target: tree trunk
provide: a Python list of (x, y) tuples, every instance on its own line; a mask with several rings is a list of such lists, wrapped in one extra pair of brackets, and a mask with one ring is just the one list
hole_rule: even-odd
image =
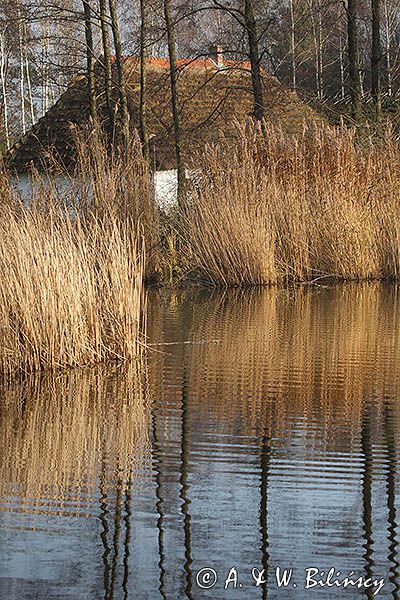
[(320, 84), (319, 77), (320, 73), (319, 62), (318, 39), (317, 32), (315, 17), (315, 8), (313, 0), (309, 1), (309, 8), (312, 27), (313, 38), (314, 52), (315, 75), (316, 91), (316, 96), (320, 101)]
[(364, 81), (365, 75), (361, 66), (362, 60), (361, 62), (360, 56), (360, 52), (358, 55), (359, 75), (360, 86), (361, 102), (364, 97), (365, 93), (364, 92)]
[(390, 53), (391, 49), (391, 33), (390, 28), (388, 8), (387, 4), (387, 0), (384, 0), (385, 24), (385, 28), (386, 46), (385, 50), (386, 60), (387, 82), (387, 86), (388, 96), (391, 97), (393, 92), (392, 83), (391, 57)]
[(324, 96), (324, 74), (323, 70), (324, 62), (323, 33), (322, 24), (323, 23), (322, 14), (322, 9), (321, 2), (322, 1), (318, 0), (318, 52), (319, 86), (319, 92), (320, 100), (323, 100)]
[(0, 33), (0, 71), (1, 77), (2, 101), (2, 107), (6, 145), (7, 150), (11, 149), (10, 148), (10, 136), (9, 132), (8, 111), (8, 92), (7, 87), (8, 73), (9, 53), (5, 47), (5, 37), (3, 33)]
[(245, 20), (245, 26), (248, 38), (253, 93), (254, 99), (254, 116), (258, 121), (262, 121), (264, 117), (264, 103), (259, 53), (259, 47), (255, 17), (254, 12), (254, 5), (253, 0), (244, 0), (244, 6), (245, 10), (244, 14)]
[(320, 1), (316, 2), (313, 0), (309, 0), (308, 5), (311, 22), (313, 39), (314, 51), (315, 77), (316, 89), (316, 95), (319, 100), (323, 100), (324, 95), (323, 78), (323, 48), (322, 25), (322, 9)]
[(141, 25), (140, 34), (140, 101), (139, 122), (140, 135), (143, 151), (143, 155), (147, 160), (149, 156), (148, 137), (147, 129), (146, 110), (146, 43), (147, 39), (146, 32), (146, 4), (145, 0), (140, 0)]
[(112, 98), (112, 72), (111, 59), (110, 38), (108, 24), (106, 5), (106, 0), (100, 0), (100, 21), (102, 36), (103, 54), (105, 78), (105, 93), (107, 110), (110, 128), (112, 132), (114, 128), (114, 114)]
[(19, 52), (20, 74), (20, 94), (21, 116), (22, 132), (24, 136), (26, 132), (26, 125), (25, 102), (25, 67), (24, 52), (23, 27), (20, 10), (18, 12), (18, 22)]
[(342, 38), (340, 35), (339, 46), (339, 54), (340, 70), (341, 92), (341, 99), (344, 100), (346, 95), (345, 90), (345, 73), (344, 62), (343, 53)]
[[(27, 80), (28, 93), (30, 106), (31, 124), (33, 126), (35, 122), (35, 113), (33, 96), (32, 89), (29, 61), (28, 56), (26, 56), (25, 59), (26, 74)], [(25, 34), (26, 36), (26, 31)]]
[(82, 0), (84, 11), (85, 32), (86, 48), (87, 74), (88, 95), (90, 106), (90, 114), (94, 124), (97, 120), (97, 112), (96, 89), (94, 66), (94, 50), (93, 39), (91, 9), (89, 2), (86, 0)]
[(164, 11), (167, 33), (170, 68), (171, 94), (171, 104), (172, 108), (175, 143), (175, 148), (177, 167), (177, 180), (178, 184), (177, 193), (179, 206), (183, 205), (185, 199), (186, 185), (186, 178), (182, 147), (182, 140), (180, 118), (178, 107), (177, 86), (177, 66), (174, 28), (171, 11), (171, 4), (170, 0), (164, 0)]
[(371, 68), (371, 88), (375, 109), (376, 118), (379, 120), (382, 112), (381, 101), (381, 82), (380, 78), (381, 64), (381, 43), (380, 20), (380, 0), (372, 0), (372, 45)]
[(295, 23), (294, 8), (294, 4), (293, 0), (290, 0), (290, 6), (291, 28), (291, 50), (292, 72), (292, 83), (293, 91), (296, 92), (297, 90), (297, 83), (296, 60), (296, 36)]
[(360, 77), (358, 59), (358, 43), (357, 18), (358, 0), (348, 0), (347, 15), (348, 39), (349, 80), (350, 86), (350, 94), (352, 102), (352, 107), (353, 117), (356, 123), (360, 122), (361, 116), (361, 92)]
[(123, 140), (126, 145), (129, 139), (129, 123), (130, 117), (128, 108), (125, 79), (123, 68), (123, 64), (122, 47), (115, 1), (116, 0), (109, 0), (109, 6), (114, 43), (116, 63), (118, 76), (119, 93), (121, 114), (121, 120)]
[(48, 26), (42, 18), (41, 23), (41, 64), (42, 102), (41, 101), (42, 109), (42, 116), (45, 115), (48, 109), (48, 95), (49, 87), (48, 50)]

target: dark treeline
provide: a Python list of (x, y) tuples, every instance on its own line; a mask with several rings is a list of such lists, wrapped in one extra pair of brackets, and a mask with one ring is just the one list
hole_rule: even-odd
[[(119, 110), (123, 136), (129, 127), (129, 114), (126, 101), (122, 58), (127, 54), (141, 56), (143, 66), (146, 56), (170, 57), (172, 90), (178, 76), (173, 67), (177, 58), (205, 56), (211, 44), (220, 44), (228, 58), (247, 60), (251, 65), (255, 117), (261, 119), (265, 112), (261, 80), (263, 68), (301, 96), (329, 110), (331, 115), (347, 114), (359, 121), (363, 114), (375, 115), (378, 120), (384, 111), (396, 111), (396, 98), (399, 87), (400, 53), (400, 0), (267, 0), (260, 2), (249, 0), (47, 0), (3, 0), (0, 12), (0, 83), (1, 145), (4, 150), (46, 112), (75, 77), (87, 74), (92, 118), (96, 119), (96, 105), (94, 75), (96, 61), (101, 57), (104, 68), (104, 93), (109, 109), (110, 123), (115, 116), (111, 100), (111, 61), (115, 59), (116, 81), (119, 92)], [(146, 148), (145, 88), (146, 80), (144, 69), (141, 79), (141, 138)], [(179, 111), (176, 105), (173, 109), (177, 149), (179, 153)]]

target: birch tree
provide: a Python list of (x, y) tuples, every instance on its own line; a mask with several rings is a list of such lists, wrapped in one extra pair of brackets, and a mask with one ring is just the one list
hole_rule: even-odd
[(49, 107), (49, 85), (50, 87), (49, 78), (49, 27), (47, 21), (43, 18), (41, 21), (41, 69), (42, 91), (42, 116), (46, 113)]
[[(30, 109), (31, 125), (33, 126), (35, 122), (35, 110), (33, 94), (31, 76), (28, 54), (26, 54), (25, 59), (26, 78), (27, 80), (28, 93)], [(26, 34), (26, 29), (25, 32)]]
[(348, 0), (347, 5), (348, 48), (349, 76), (350, 93), (352, 104), (353, 117), (356, 123), (360, 121), (361, 115), (361, 86), (359, 69), (358, 46), (358, 28), (357, 24), (358, 6), (358, 0)]
[(392, 84), (391, 63), (391, 59), (390, 55), (391, 49), (391, 36), (388, 5), (388, 0), (384, 0), (384, 8), (385, 30), (385, 38), (386, 42), (385, 49), (386, 67), (387, 75), (387, 82), (388, 96), (391, 97), (392, 95)]
[(294, 0), (289, 0), (290, 14), (290, 42), (291, 50), (292, 72), (292, 83), (293, 91), (297, 91), (297, 81), (296, 58), (296, 30), (295, 25), (294, 4)]
[(5, 34), (4, 30), (0, 32), (0, 74), (1, 78), (2, 100), (2, 104), (1, 104), (6, 145), (7, 151), (10, 147), (10, 137), (8, 117), (8, 92), (7, 88), (8, 74), (9, 52), (6, 48), (5, 38)]
[(376, 118), (380, 119), (382, 110), (381, 99), (381, 47), (380, 10), (381, 12), (380, 0), (372, 0), (371, 4), (372, 12), (372, 45), (371, 68), (371, 90), (374, 103)]
[(22, 132), (24, 136), (26, 132), (25, 102), (25, 62), (24, 51), (23, 30), (23, 26), (20, 9), (18, 11), (18, 37), (19, 55), (20, 77), (20, 112), (21, 116)]

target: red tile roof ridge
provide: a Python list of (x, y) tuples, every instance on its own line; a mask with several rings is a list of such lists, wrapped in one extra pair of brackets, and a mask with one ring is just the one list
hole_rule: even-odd
[[(180, 67), (186, 66), (196, 68), (211, 68), (217, 70), (223, 70), (229, 68), (237, 68), (250, 70), (251, 66), (249, 61), (234, 60), (230, 59), (225, 59), (223, 64), (220, 68), (210, 57), (205, 57), (201, 58), (177, 58), (177, 66)], [(170, 58), (150, 56), (146, 58), (146, 62), (154, 66), (169, 69), (170, 64), (169, 59)], [(123, 57), (124, 62), (139, 61), (139, 56), (133, 55), (127, 55)], [(114, 62), (115, 57), (111, 58)]]

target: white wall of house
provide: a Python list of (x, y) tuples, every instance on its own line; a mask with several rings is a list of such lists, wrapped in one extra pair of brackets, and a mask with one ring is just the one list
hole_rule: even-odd
[(164, 210), (167, 210), (177, 204), (177, 170), (169, 170), (165, 171), (157, 171), (154, 175), (155, 197), (157, 203), (160, 208)]
[[(157, 171), (154, 175), (155, 197), (158, 206), (163, 210), (167, 210), (177, 205), (177, 170)], [(22, 175), (12, 179), (11, 183), (16, 195), (20, 195), (22, 199), (26, 199), (30, 197), (31, 183), (31, 178), (27, 175)], [(57, 188), (61, 194), (68, 190), (69, 181), (59, 176), (52, 177), (52, 184), (56, 183)]]

